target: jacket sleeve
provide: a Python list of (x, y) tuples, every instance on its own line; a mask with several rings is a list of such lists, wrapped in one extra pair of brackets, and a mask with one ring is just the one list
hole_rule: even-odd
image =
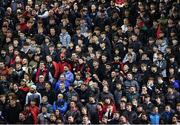
[(57, 110), (56, 109), (56, 102), (54, 102), (53, 105), (53, 111)]
[(71, 72), (67, 78), (68, 82), (72, 83), (74, 79), (74, 76)]
[(67, 109), (67, 104), (68, 103), (64, 102), (64, 106), (62, 107), (58, 107), (58, 111), (59, 110), (62, 112), (60, 113), (65, 113)]
[(53, 61), (54, 69), (55, 69), (54, 78), (58, 78), (59, 74), (59, 64), (57, 62)]
[(59, 81), (57, 81), (55, 85), (55, 90), (56, 92), (59, 88)]
[(25, 104), (28, 104), (28, 100), (29, 94), (27, 94), (26, 97)]
[(66, 45), (68, 46), (71, 40), (71, 36), (69, 34), (66, 39)]
[(160, 67), (162, 70), (166, 69), (167, 64), (165, 60), (164, 61), (163, 59), (162, 64)]
[(49, 16), (49, 12), (47, 10), (44, 14), (40, 15), (38, 15), (38, 17), (43, 18), (47, 18)]

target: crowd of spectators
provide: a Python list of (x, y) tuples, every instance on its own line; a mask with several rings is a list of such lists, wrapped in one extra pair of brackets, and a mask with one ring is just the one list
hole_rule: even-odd
[(176, 124), (180, 123), (180, 43), (180, 0), (0, 0), (0, 123), (3, 124), (100, 124)]

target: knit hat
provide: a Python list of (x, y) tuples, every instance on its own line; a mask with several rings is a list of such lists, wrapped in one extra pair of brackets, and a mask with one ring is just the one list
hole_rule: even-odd
[(33, 85), (30, 87), (36, 90), (37, 87), (34, 85)]

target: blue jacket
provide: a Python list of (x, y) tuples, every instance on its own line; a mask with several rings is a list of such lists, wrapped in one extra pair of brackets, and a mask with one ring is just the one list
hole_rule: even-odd
[(74, 76), (72, 72), (68, 71), (66, 72), (64, 72), (66, 79), (69, 83), (72, 83), (74, 80)]
[(179, 81), (178, 80), (174, 80), (173, 83), (173, 87), (178, 90), (180, 88)]
[(59, 35), (60, 41), (61, 42), (63, 46), (68, 47), (68, 46), (71, 41), (71, 37), (68, 33), (67, 31), (66, 33), (62, 33)]
[(161, 115), (157, 114), (152, 113), (152, 115), (151, 113), (149, 117), (150, 119), (150, 123), (153, 125), (161, 124), (160, 123), (160, 116)]
[[(62, 81), (60, 80), (58, 80), (55, 86), (55, 91), (58, 91), (60, 86), (61, 83), (62, 85)], [(70, 82), (66, 80), (65, 80), (64, 84), (65, 82), (65, 86), (66, 90), (68, 90), (70, 85)]]
[(62, 115), (67, 111), (68, 103), (67, 105), (67, 101), (66, 103), (63, 99), (61, 100), (55, 101), (53, 105), (53, 111), (57, 110), (58, 109)]
[(170, 124), (171, 122), (171, 120), (173, 116), (173, 112), (165, 112), (167, 111), (163, 112), (161, 117), (162, 117), (163, 122), (164, 120), (164, 124)]

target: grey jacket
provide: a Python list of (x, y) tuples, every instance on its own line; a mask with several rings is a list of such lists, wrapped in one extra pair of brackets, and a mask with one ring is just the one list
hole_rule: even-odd
[(131, 86), (135, 86), (138, 93), (139, 91), (139, 85), (137, 81), (135, 80), (127, 80), (124, 82), (124, 86), (127, 94), (129, 91), (128, 91)]
[(50, 115), (49, 113), (40, 113), (38, 116), (38, 124), (51, 124), (49, 123)]

